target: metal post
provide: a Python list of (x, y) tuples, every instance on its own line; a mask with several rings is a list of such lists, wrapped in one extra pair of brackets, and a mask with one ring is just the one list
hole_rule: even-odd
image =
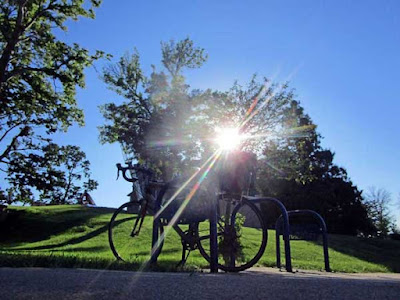
[[(319, 223), (321, 230), (323, 238), (323, 251), (324, 257), (325, 269), (327, 272), (331, 272), (329, 261), (328, 246), (328, 241), (326, 224), (324, 220), (321, 215), (320, 215), (316, 212), (312, 210), (295, 210), (291, 211), (288, 211), (287, 214), (288, 216), (297, 215), (308, 215), (313, 217)], [(281, 233), (281, 227), (282, 217), (284, 220), (285, 216), (281, 215), (276, 222), (276, 234), (277, 244), (276, 242), (277, 248), (277, 266), (280, 267), (280, 253), (278, 252), (279, 244), (278, 240), (279, 236)]]
[(211, 273), (217, 273), (218, 271), (218, 251), (217, 230), (217, 214), (216, 205), (213, 205), (213, 208), (211, 209), (209, 223), (210, 221), (210, 269)]
[(277, 268), (281, 268), (281, 264), (280, 249), (280, 228), (278, 231), (278, 226), (281, 226), (279, 225), (281, 224), (277, 225), (275, 229), (276, 235), (276, 260)]
[[(150, 263), (155, 264), (157, 261), (158, 255), (159, 253), (158, 248), (160, 247), (161, 241), (158, 239), (162, 238), (159, 236), (160, 228), (161, 217), (159, 216), (153, 218), (152, 240), (152, 248), (151, 252)], [(169, 183), (163, 186), (161, 190), (158, 194), (154, 205), (156, 206), (154, 208), (155, 214), (157, 214), (161, 207), (161, 202), (163, 197), (165, 193), (169, 187)]]
[(329, 261), (328, 246), (327, 235), (326, 231), (324, 232), (323, 233), (323, 247), (324, 255), (325, 265), (325, 269), (327, 272), (331, 272), (330, 265), (329, 266)]
[(323, 242), (323, 248), (325, 265), (325, 269), (327, 272), (331, 272), (329, 261), (328, 247), (328, 243), (327, 230), (326, 224), (323, 218), (318, 213), (314, 212), (314, 214), (319, 220), (320, 224), (322, 228)]
[(280, 209), (282, 210), (283, 222), (284, 231), (283, 233), (285, 248), (285, 257), (286, 269), (288, 272), (292, 272), (291, 256), (290, 249), (290, 238), (289, 233), (290, 235), (289, 221), (288, 214), (285, 208), (284, 210)]
[(159, 218), (154, 218), (153, 222), (152, 239), (152, 245), (150, 263), (155, 264), (157, 261), (158, 256), (154, 254), (158, 252), (158, 248), (157, 244), (159, 243), (159, 235), (158, 235), (160, 223)]

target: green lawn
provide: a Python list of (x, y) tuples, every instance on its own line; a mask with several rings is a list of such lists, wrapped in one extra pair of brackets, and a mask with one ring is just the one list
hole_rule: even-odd
[[(73, 206), (20, 207), (10, 207), (7, 219), (0, 224), (0, 265), (20, 267), (26, 266), (61, 267), (76, 267), (122, 269), (139, 269), (143, 262), (147, 260), (151, 242), (151, 220), (145, 223), (140, 242), (137, 246), (140, 254), (130, 263), (124, 263), (116, 262), (108, 246), (107, 227), (114, 209), (96, 208)], [(365, 239), (346, 236), (329, 235), (329, 252), (332, 271), (341, 272), (400, 272), (400, 241)], [(324, 264), (321, 245), (312, 242), (298, 241), (291, 241), (293, 268), (323, 270)], [(156, 269), (160, 271), (174, 271), (181, 257), (181, 245), (179, 237), (174, 231), (170, 229)], [(257, 265), (275, 267), (275, 232), (270, 229), (267, 250)], [(193, 251), (188, 260), (185, 269), (190, 270), (207, 268), (208, 264), (197, 251)]]

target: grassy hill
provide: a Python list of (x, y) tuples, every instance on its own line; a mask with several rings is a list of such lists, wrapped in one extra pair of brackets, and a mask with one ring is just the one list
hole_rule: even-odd
[[(71, 206), (21, 207), (8, 207), (9, 213), (7, 219), (0, 223), (0, 266), (24, 267), (29, 266), (52, 267), (72, 267), (126, 269), (132, 270), (139, 269), (141, 264), (146, 261), (149, 251), (143, 251), (143, 255), (139, 257), (135, 263), (124, 263), (116, 262), (109, 248), (107, 235), (108, 223), (114, 210), (105, 208), (92, 208), (75, 205)], [(400, 241), (369, 239), (335, 235), (329, 235), (329, 251), (332, 270), (338, 272), (400, 272)], [(293, 268), (322, 270), (324, 266), (321, 244), (303, 241), (291, 241)], [(181, 246), (180, 239), (172, 229), (167, 238), (159, 259), (157, 270), (174, 270), (181, 257)], [(261, 266), (275, 266), (275, 231), (269, 230), (268, 246), (263, 256), (259, 262)], [(185, 267), (189, 270), (207, 268), (208, 264), (197, 251), (192, 251)], [(150, 249), (151, 235), (143, 236), (143, 249)], [(150, 232), (150, 217), (148, 222), (144, 224)]]

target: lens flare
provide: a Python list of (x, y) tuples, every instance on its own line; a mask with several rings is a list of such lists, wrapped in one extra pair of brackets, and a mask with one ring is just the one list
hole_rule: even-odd
[(241, 142), (243, 138), (243, 136), (239, 134), (239, 129), (237, 128), (216, 128), (217, 136), (215, 140), (221, 150), (233, 150), (238, 147)]
[[(185, 198), (183, 202), (174, 215), (168, 223), (164, 231), (158, 239), (155, 244), (151, 251), (151, 256), (155, 253), (161, 245), (162, 241), (164, 241), (166, 237), (169, 233), (173, 227), (178, 221), (183, 212), (195, 194), (210, 171), (218, 160), (221, 154), (221, 150), (217, 150), (207, 161), (202, 167), (200, 171), (204, 171), (204, 172), (201, 176), (198, 181), (191, 189), (189, 193)], [(182, 191), (184, 186), (186, 186), (194, 177), (193, 175), (172, 197), (168, 202), (169, 203), (175, 199), (178, 193)], [(149, 262), (147, 262), (144, 265), (143, 263), (141, 271), (147, 266)], [(161, 215), (159, 211), (155, 216), (155, 219)], [(205, 171), (204, 170), (206, 163), (208, 163), (207, 167), (206, 167)], [(196, 175), (200, 172), (196, 172), (195, 175)]]

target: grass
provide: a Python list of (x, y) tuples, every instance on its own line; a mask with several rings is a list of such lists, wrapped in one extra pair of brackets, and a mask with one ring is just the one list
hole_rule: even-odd
[[(143, 230), (136, 246), (137, 254), (130, 263), (123, 263), (115, 261), (108, 244), (107, 230), (108, 223), (114, 210), (105, 208), (90, 208), (77, 206), (16, 207), (10, 207), (7, 219), (0, 224), (0, 265), (15, 267), (71, 267), (131, 270), (138, 270), (148, 258), (150, 252), (151, 236), (151, 221), (149, 217), (144, 225)], [(348, 236), (329, 235), (329, 252), (332, 271), (340, 272), (400, 272), (400, 241), (357, 238)], [(322, 270), (324, 266), (323, 254), (321, 244), (303, 241), (291, 241), (293, 268), (303, 269)], [(158, 265), (152, 268), (159, 271), (174, 271), (181, 258), (181, 244), (179, 236), (172, 230), (170, 230), (158, 261)], [(269, 230), (268, 244), (266, 251), (257, 265), (276, 267), (275, 252), (275, 231)], [(200, 270), (209, 266), (198, 251), (193, 251), (189, 257), (184, 270)], [(282, 259), (285, 257), (282, 251)], [(281, 247), (283, 252), (283, 242)]]

